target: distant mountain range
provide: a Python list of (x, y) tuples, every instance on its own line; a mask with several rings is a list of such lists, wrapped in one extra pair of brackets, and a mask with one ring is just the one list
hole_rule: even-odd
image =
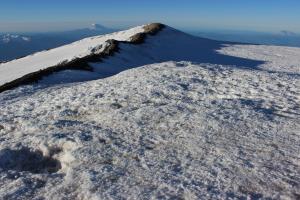
[(99, 35), (110, 33), (116, 31), (115, 29), (111, 29), (98, 24), (92, 24), (91, 27), (80, 29), (68, 31), (61, 32), (41, 33), (18, 34), (12, 33), (0, 33), (0, 62), (8, 61), (28, 55), (36, 52), (53, 48), (67, 44), (84, 38)]

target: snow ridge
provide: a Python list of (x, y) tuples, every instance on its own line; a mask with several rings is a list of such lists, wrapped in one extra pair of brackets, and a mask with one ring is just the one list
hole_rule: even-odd
[(147, 34), (155, 34), (165, 26), (161, 24), (154, 23), (149, 25), (140, 26), (127, 30), (105, 35), (88, 38), (60, 47), (46, 51), (40, 52), (23, 58), (0, 64), (0, 92), (17, 86), (21, 84), (31, 82), (39, 78), (43, 75), (69, 68), (81, 68), (85, 69), (88, 65), (88, 61), (95, 59), (99, 60), (103, 57), (113, 54), (114, 51), (118, 50), (117, 46), (118, 42), (136, 43), (136, 39), (143, 41)]

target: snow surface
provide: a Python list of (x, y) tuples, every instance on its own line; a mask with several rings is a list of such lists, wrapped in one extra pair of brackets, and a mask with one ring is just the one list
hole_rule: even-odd
[(233, 56), (244, 58), (250, 58), (250, 59), (266, 61), (266, 63), (260, 66), (262, 68), (266, 70), (272, 71), (278, 71), (285, 72), (292, 71), (296, 73), (300, 74), (300, 48), (294, 47), (271, 46), (263, 45), (227, 45), (227, 46), (217, 51), (222, 54)]
[[(255, 199), (298, 199), (300, 195), (300, 90), (298, 49), (270, 46), (236, 45), (193, 37), (170, 28), (166, 28), (155, 36), (148, 37), (146, 43), (139, 45), (121, 44), (119, 53), (99, 63), (91, 63), (95, 72), (65, 70), (44, 78), (39, 83), (20, 87), (0, 93), (0, 199)], [(83, 51), (94, 45), (95, 40), (103, 40), (99, 37), (82, 40)], [(61, 166), (55, 169), (49, 158), (57, 160)], [(63, 56), (73, 55), (76, 49), (71, 48)], [(24, 62), (35, 63), (28, 56)], [(53, 58), (53, 62), (62, 55), (58, 53)], [(44, 88), (42, 84), (50, 84), (50, 87)], [(80, 42), (69, 45), (79, 46)], [(32, 152), (41, 152), (44, 158), (39, 154)], [(49, 56), (46, 52), (40, 54)], [(61, 82), (65, 84), (52, 85)]]
[(144, 32), (143, 26), (139, 26), (134, 28), (124, 31), (117, 32), (110, 34), (88, 38), (75, 42), (74, 43), (46, 51), (41, 52), (19, 59), (9, 62), (0, 65), (0, 85), (13, 81), (26, 75), (33, 72), (36, 72), (43, 69), (55, 66), (60, 63), (67, 61), (71, 61), (77, 58), (81, 58), (91, 54), (92, 50), (97, 47), (101, 47), (100, 50), (103, 50), (108, 45), (107, 40), (114, 39), (120, 41), (129, 41), (132, 36), (138, 33)]
[(299, 78), (282, 73), (271, 73), (261, 70), (240, 69), (229, 66), (206, 64), (193, 64), (189, 62), (166, 62), (129, 70), (109, 78), (77, 84), (61, 85), (37, 91), (29, 95), (23, 91), (21, 95), (13, 95), (25, 89), (20, 88), (0, 94), (0, 124), (3, 128), (0, 132), (0, 142), (1, 148), (19, 149), (23, 146), (39, 150), (47, 154), (53, 149), (62, 149), (55, 157), (62, 163), (62, 169), (53, 174), (33, 174), (28, 171), (0, 171), (0, 196), (5, 199), (133, 199), (181, 199), (252, 198), (295, 199), (299, 197), (300, 181), (300, 131)]

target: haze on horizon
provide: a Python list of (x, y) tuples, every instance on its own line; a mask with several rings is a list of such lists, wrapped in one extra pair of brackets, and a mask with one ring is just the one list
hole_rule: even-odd
[(37, 32), (58, 31), (86, 27), (91, 23), (97, 22), (113, 28), (122, 28), (150, 22), (161, 22), (178, 28), (194, 30), (199, 29), (216, 29), (239, 30), (245, 30), (269, 32), (278, 32), (284, 30), (300, 33), (300, 1), (294, 0), (287, 0), (283, 1), (279, 0), (272, 1), (268, 0), (264, 1), (256, 0), (249, 1), (231, 0), (222, 1), (212, 0), (188, 0), (184, 1), (176, 0), (169, 0), (161, 1), (157, 0), (149, 1), (140, 1), (136, 0), (126, 1), (117, 0), (112, 2), (101, 0), (79, 1), (80, 0), (68, 1), (63, 1), (55, 0), (49, 1), (29, 0), (25, 2), (21, 2), (17, 0), (11, 0), (0, 3), (0, 32)]

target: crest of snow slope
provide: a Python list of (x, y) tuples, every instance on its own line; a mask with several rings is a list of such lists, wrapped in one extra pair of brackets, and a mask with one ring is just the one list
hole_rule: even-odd
[[(18, 150), (23, 146), (33, 149), (38, 149), (46, 154), (53, 149), (62, 149), (53, 156), (62, 163), (62, 168), (54, 174), (43, 173), (34, 174), (23, 170), (0, 170), (0, 197), (4, 199), (172, 199), (244, 199), (248, 198), (295, 199), (299, 198), (300, 184), (300, 131), (299, 78), (283, 73), (271, 73), (261, 70), (249, 70), (226, 66), (207, 64), (194, 64), (187, 62), (167, 62), (126, 71), (110, 78), (77, 84), (62, 85), (11, 98), (15, 91), (8, 91), (0, 94), (0, 149), (8, 148)], [(4, 159), (0, 151), (0, 162)]]
[(106, 41), (110, 39), (114, 39), (120, 41), (129, 41), (132, 36), (138, 33), (144, 32), (143, 26), (140, 26), (124, 31), (117, 32), (110, 34), (88, 38), (75, 42), (74, 43), (46, 51), (41, 52), (19, 59), (6, 63), (0, 65), (0, 85), (13, 81), (26, 75), (46, 68), (54, 66), (58, 64), (66, 61), (70, 61), (74, 59), (84, 57), (91, 54), (91, 51), (96, 47), (101, 47), (100, 51), (104, 49), (108, 44)]
[[(234, 46), (233, 44), (201, 38), (196, 37), (189, 35), (167, 26), (154, 36), (148, 36), (143, 44), (135, 45), (121, 43), (119, 46), (120, 50), (111, 57), (102, 60), (102, 62), (89, 63), (93, 68), (93, 72), (81, 72), (68, 70), (59, 72), (45, 78), (40, 82), (50, 84), (72, 82), (89, 80), (111, 76), (125, 70), (136, 67), (149, 64), (170, 61), (190, 61), (200, 63), (206, 63), (228, 65), (239, 68), (245, 68), (262, 69), (268, 71), (278, 71), (278, 69), (283, 72), (296, 74), (298, 71), (297, 65), (300, 61), (295, 57), (300, 54), (300, 48), (293, 48), (294, 54), (288, 53), (289, 48), (270, 46), (266, 46), (266, 51), (270, 48), (274, 49), (269, 54), (268, 60), (252, 55), (247, 57), (237, 57), (218, 52), (221, 49), (226, 45)], [(276, 54), (281, 54), (282, 56), (280, 60), (276, 59)], [(248, 45), (243, 45), (244, 49), (248, 49)], [(279, 63), (284, 63), (284, 67), (279, 68), (279, 66), (283, 66)], [(256, 55), (259, 55), (259, 50)]]
[(300, 74), (300, 48), (292, 47), (273, 46), (263, 45), (227, 45), (227, 46), (217, 51), (221, 54), (250, 59), (266, 61), (265, 64), (260, 65), (261, 68), (271, 71), (280, 71), (284, 72), (291, 71)]
[(83, 81), (106, 77), (114, 75), (122, 71), (132, 68), (154, 63), (170, 61), (188, 61), (202, 63), (222, 64), (233, 65), (237, 67), (242, 67), (255, 68), (264, 62), (234, 57), (220, 54), (215, 51), (223, 46), (223, 42), (210, 40), (208, 39), (195, 37), (182, 32), (167, 26), (153, 36), (148, 35), (144, 43), (138, 45), (134, 45), (126, 43), (119, 43), (119, 51), (112, 56), (105, 59), (101, 59), (101, 62), (88, 63), (93, 68), (93, 72), (80, 72), (72, 70), (61, 71), (45, 78), (39, 83), (51, 85), (58, 83), (62, 83)]
[[(257, 68), (273, 71), (276, 69), (287, 72), (291, 68), (296, 73), (298, 69), (296, 65), (299, 61), (297, 57), (300, 53), (300, 48), (293, 48), (293, 54), (288, 52), (289, 48), (270, 46), (263, 46), (266, 50), (269, 56), (265, 64), (266, 58), (261, 58), (259, 49), (251, 55), (245, 56), (236, 56), (229, 54), (221, 50), (224, 46), (224, 42), (195, 37), (167, 26), (154, 36), (147, 36), (146, 41), (142, 44), (136, 45), (119, 43), (120, 51), (116, 53), (112, 56), (99, 62), (88, 63), (93, 68), (93, 72), (70, 70), (61, 71), (45, 78), (39, 83), (49, 85), (60, 83), (77, 82), (91, 80), (110, 76), (125, 70), (143, 65), (173, 60), (174, 61), (183, 61), (183, 60), (201, 63), (223, 64), (232, 65), (236, 67)], [(71, 60), (78, 57), (83, 57), (90, 54), (94, 47), (100, 47), (105, 48), (107, 44), (104, 42), (108, 39), (127, 40), (133, 35), (139, 32), (144, 32), (142, 26), (133, 29), (103, 36), (89, 38), (55, 49), (45, 52), (40, 53), (0, 65), (0, 83), (3, 84), (21, 77), (34, 71), (47, 68), (67, 60)], [(241, 52), (245, 52), (249, 45), (241, 45)], [(227, 48), (233, 48), (236, 46), (226, 41)], [(279, 59), (275, 56), (279, 54), (283, 56)], [(271, 59), (274, 64), (267, 64)], [(273, 49), (271, 52), (268, 51), (269, 47)], [(284, 62), (284, 67), (280, 64)], [(259, 46), (254, 48), (261, 48)]]

